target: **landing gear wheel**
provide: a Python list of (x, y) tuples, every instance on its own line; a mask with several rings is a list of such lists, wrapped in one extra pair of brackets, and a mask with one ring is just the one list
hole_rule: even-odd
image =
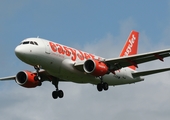
[(42, 82), (40, 80), (38, 86), (41, 86), (42, 84)]
[(97, 83), (97, 89), (100, 93), (103, 89), (103, 86), (100, 82), (98, 85)]
[(62, 90), (59, 90), (58, 93), (59, 98), (63, 98), (64, 94)]
[(58, 97), (58, 92), (57, 91), (53, 91), (52, 93), (52, 97), (55, 99), (59, 98)]
[(42, 84), (41, 77), (39, 76), (35, 76), (34, 79), (34, 81), (38, 81), (39, 82), (38, 86), (41, 86)]
[(105, 91), (108, 90), (109, 87), (107, 83), (105, 82), (103, 83), (101, 83), (97, 84), (97, 89), (100, 93), (104, 88)]
[(54, 91), (52, 92), (52, 96), (55, 100), (56, 99), (59, 97), (59, 98), (63, 98), (64, 94), (62, 90), (57, 90), (59, 91)]
[(108, 90), (109, 87), (107, 83), (104, 82), (103, 84), (103, 88), (105, 91)]
[(34, 79), (36, 81), (40, 81), (41, 79), (41, 77), (39, 76), (35, 76)]

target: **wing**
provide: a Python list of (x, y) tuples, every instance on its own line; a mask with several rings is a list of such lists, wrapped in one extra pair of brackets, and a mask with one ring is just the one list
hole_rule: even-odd
[[(106, 63), (109, 66), (110, 70), (116, 70), (120, 69), (124, 67), (132, 66), (132, 65), (136, 67), (138, 67), (138, 63), (139, 64), (152, 61), (154, 60), (158, 60), (156, 59), (163, 61), (163, 59), (170, 56), (170, 49), (165, 49), (167, 50), (163, 50), (151, 52), (140, 54), (139, 54), (128, 56), (116, 58), (106, 59), (102, 62)], [(75, 62), (74, 67), (77, 69), (81, 71), (85, 71), (83, 69), (83, 64), (85, 63), (76, 63)]]
[[(42, 81), (54, 79), (54, 77), (48, 74), (45, 70), (41, 70), (39, 73), (40, 77), (41, 75)], [(0, 78), (0, 81), (13, 80), (17, 79), (16, 78), (16, 75), (12, 76)], [(31, 72), (34, 74), (37, 74), (36, 71)]]
[(106, 59), (105, 62), (107, 64), (110, 66), (111, 66), (115, 69), (113, 70), (117, 70), (123, 67), (127, 67), (132, 65), (136, 67), (138, 67), (138, 63), (139, 64), (155, 60), (159, 59), (159, 60), (163, 61), (163, 58), (169, 57), (170, 55), (170, 49), (165, 49), (167, 50), (164, 50), (152, 52), (141, 54), (134, 55), (123, 57), (110, 59)]
[(11, 80), (15, 80), (16, 76), (8, 76), (10, 77), (6, 77), (0, 78), (0, 81)]

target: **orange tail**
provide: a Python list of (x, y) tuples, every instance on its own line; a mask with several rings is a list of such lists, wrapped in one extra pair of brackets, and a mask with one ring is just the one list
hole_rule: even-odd
[[(139, 33), (138, 32), (133, 30), (130, 34), (124, 46), (120, 55), (120, 57), (133, 55), (137, 54), (138, 44), (138, 37)], [(128, 66), (132, 69), (134, 70), (137, 68), (134, 66)]]

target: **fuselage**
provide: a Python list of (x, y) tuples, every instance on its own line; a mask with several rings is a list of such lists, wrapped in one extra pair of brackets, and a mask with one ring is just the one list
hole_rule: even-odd
[[(38, 65), (39, 65), (47, 72), (51, 75), (56, 77), (62, 80), (63, 81), (67, 81), (79, 83), (85, 83), (98, 84), (100, 81), (99, 77), (96, 77), (90, 74), (77, 70), (74, 66), (74, 64), (82, 62), (82, 63), (89, 59), (95, 59), (99, 60), (104, 61), (104, 58), (85, 52), (63, 45), (54, 42), (39, 38), (27, 38), (21, 42), (21, 44), (16, 47), (15, 52), (16, 56), (21, 60), (26, 63), (33, 66)], [(139, 77), (135, 78), (133, 78), (131, 73), (135, 72), (135, 71), (128, 67), (115, 71), (114, 75), (113, 73), (106, 74), (102, 77), (103, 81), (107, 82), (110, 85), (115, 85), (128, 84), (141, 81), (144, 80)]]

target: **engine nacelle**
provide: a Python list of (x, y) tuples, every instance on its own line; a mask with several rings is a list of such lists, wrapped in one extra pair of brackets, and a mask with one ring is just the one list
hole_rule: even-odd
[(97, 60), (87, 59), (89, 60), (86, 60), (83, 66), (83, 68), (85, 72), (93, 75), (97, 77), (98, 76), (102, 76), (108, 73), (108, 69), (107, 65), (103, 62), (101, 62)]
[(16, 83), (21, 86), (28, 88), (32, 88), (36, 87), (40, 85), (40, 81), (36, 80), (38, 81), (34, 80), (34, 78), (36, 75), (36, 74), (29, 71), (23, 71), (19, 72), (16, 76)]

